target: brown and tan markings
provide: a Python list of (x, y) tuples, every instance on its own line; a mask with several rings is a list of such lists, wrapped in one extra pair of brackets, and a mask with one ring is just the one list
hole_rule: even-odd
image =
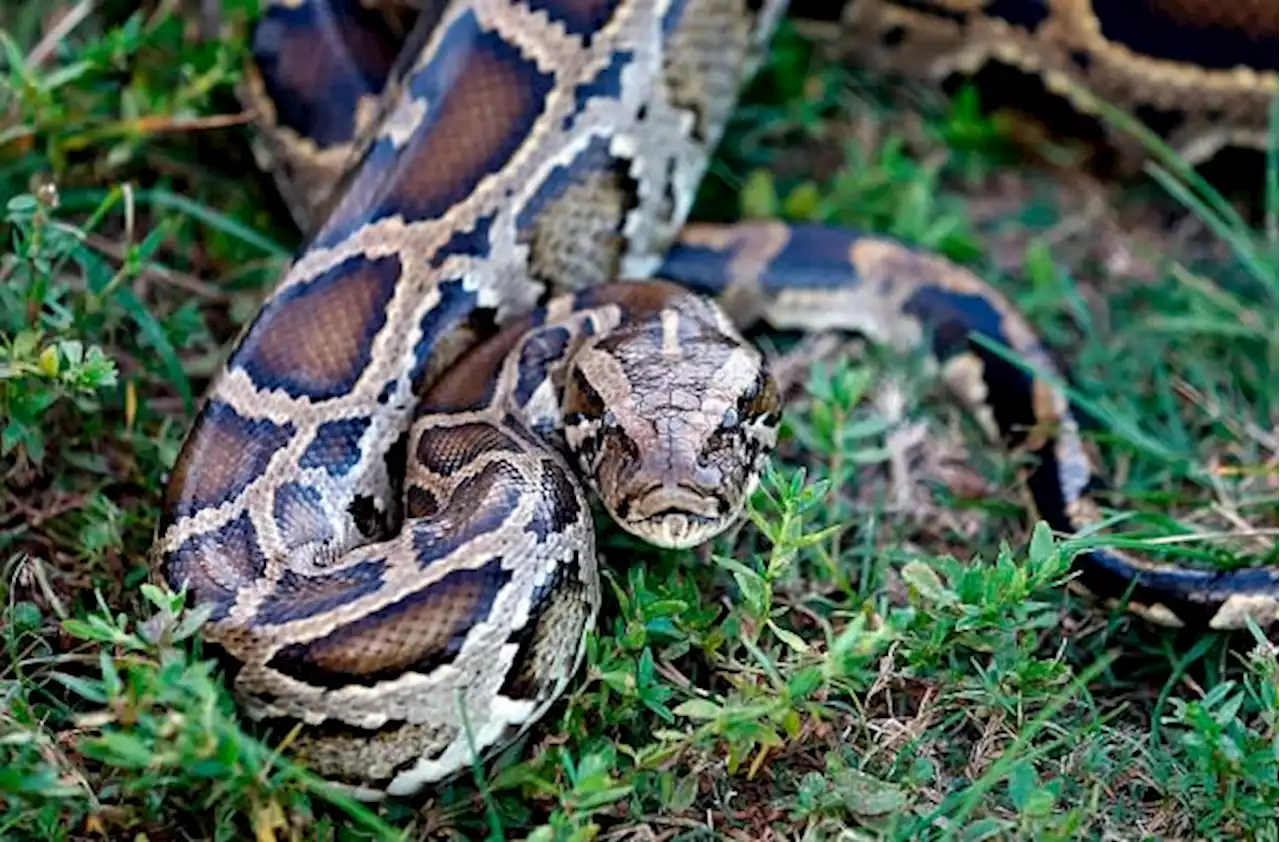
[(1023, 111), (1077, 134), (1084, 126), (1114, 147), (1126, 167), (1134, 167), (1146, 158), (1141, 142), (1100, 116), (1100, 101), (1137, 117), (1164, 137), (1174, 151), (1196, 164), (1227, 148), (1266, 149), (1269, 134), (1268, 117), (1277, 93), (1277, 51), (1280, 11), (1268, 0), (958, 0), (852, 0), (840, 4), (794, 0), (801, 29), (817, 37), (835, 56), (877, 71), (900, 73), (925, 83), (940, 84), (955, 78), (974, 80), (984, 69), (998, 66), (1020, 72), (1040, 87), (1018, 86), (1019, 99), (1010, 99), (1007, 77), (995, 77), (982, 88), (986, 100)]
[[(291, 749), (318, 771), (369, 798), (418, 792), (508, 745), (545, 714), (573, 677), (601, 600), (588, 488), (621, 527), (659, 546), (693, 546), (736, 522), (776, 439), (780, 395), (759, 354), (738, 332), (758, 321), (781, 329), (857, 331), (899, 347), (925, 346), (956, 393), (1003, 442), (1036, 456), (1025, 482), (1038, 514), (1063, 533), (1077, 532), (1099, 516), (1086, 492), (1092, 472), (1053, 364), (1022, 316), (967, 270), (887, 239), (816, 226), (683, 226), (740, 84), (749, 76), (786, 4), (780, 0), (432, 0), (388, 65), (383, 31), (360, 0), (291, 0), (266, 5), (256, 45), (258, 82), (245, 90), (282, 161), (296, 217), (314, 230), (213, 383), (174, 468), (154, 549), (155, 576), (214, 608), (203, 634), (229, 655), (236, 695), (251, 716), (303, 726)], [(1162, 623), (1227, 628), (1276, 620), (1277, 571), (1269, 568), (1210, 574), (1095, 550), (1076, 558), (1077, 584)], [(1050, 9), (1045, 25), (1108, 18), (1100, 4), (913, 3), (999, 32), (1010, 10)], [(1169, 90), (1219, 91), (1224, 71), (1206, 64), (1200, 76), (1168, 77)], [(1244, 87), (1274, 85), (1274, 70), (1234, 73)], [(1180, 18), (1183, 36), (1216, 30), (1210, 19)], [(1264, 20), (1239, 25), (1274, 40)], [(908, 10), (901, 26), (928, 31)], [(865, 9), (909, 8), (896, 3), (859, 3)], [(978, 339), (1009, 350), (1018, 364)]]

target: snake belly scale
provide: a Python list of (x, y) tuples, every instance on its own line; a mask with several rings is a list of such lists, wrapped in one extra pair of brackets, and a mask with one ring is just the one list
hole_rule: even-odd
[[(761, 356), (739, 333), (756, 322), (782, 329), (855, 331), (897, 347), (928, 346), (947, 382), (997, 440), (1038, 456), (1026, 479), (1039, 516), (1068, 533), (1099, 519), (1087, 493), (1092, 471), (1048, 355), (1025, 320), (993, 289), (963, 268), (885, 238), (832, 228), (775, 224), (685, 225), (694, 194), (737, 96), (784, 10), (778, 0), (470, 0), (427, 4), (408, 33), (391, 33), (382, 11), (353, 0), (278, 0), (265, 8), (254, 40), (257, 64), (244, 89), (266, 129), (263, 147), (298, 220), (310, 233), (211, 385), (171, 476), (153, 555), (156, 577), (212, 611), (202, 634), (226, 656), (232, 688), (250, 716), (304, 723), (291, 749), (320, 773), (369, 797), (413, 794), (509, 744), (543, 715), (570, 682), (601, 600), (590, 500), (597, 499), (620, 527), (662, 547), (700, 544), (738, 520), (775, 440), (781, 400)], [(1077, 557), (1078, 585), (1163, 624), (1233, 628), (1276, 619), (1276, 570), (1186, 570), (1100, 550)], [(1033, 371), (1010, 363), (973, 335), (1014, 351)]]

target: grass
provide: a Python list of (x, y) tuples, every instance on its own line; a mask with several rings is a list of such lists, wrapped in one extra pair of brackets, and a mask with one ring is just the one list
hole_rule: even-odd
[[(917, 364), (865, 349), (813, 360), (803, 344), (783, 358), (809, 387), (788, 416), (782, 459), (753, 503), (752, 524), (701, 553), (661, 553), (606, 534), (607, 602), (583, 672), (544, 726), (482, 773), (417, 802), (367, 807), (342, 798), (279, 751), (282, 734), (259, 734), (240, 719), (193, 635), (201, 618), (146, 584), (145, 558), (165, 477), (203, 386), (297, 241), (266, 180), (254, 173), (234, 98), (248, 4), (224, 3), (227, 38), (202, 42), (173, 2), (0, 4), (4, 56), (0, 165), (8, 252), (0, 266), (0, 597), (0, 839), (769, 839), (1277, 839), (1277, 652), (1261, 635), (1198, 637), (1154, 630), (1064, 594), (1071, 546), (1021, 517), (1012, 461), (992, 451)], [(1095, 416), (1094, 442), (1115, 469), (1107, 505), (1143, 549), (1206, 565), (1276, 563), (1277, 279), (1274, 208), (1261, 225), (1247, 225), (1172, 160), (1127, 191), (1078, 194), (1030, 173), (971, 97), (906, 111), (882, 100), (865, 81), (814, 59), (801, 39), (784, 34), (738, 113), (697, 204), (701, 219), (763, 216), (857, 224), (939, 250), (978, 269), (1011, 294), (1070, 366), (1073, 391)], [(1176, 225), (1151, 208), (1186, 207)]]

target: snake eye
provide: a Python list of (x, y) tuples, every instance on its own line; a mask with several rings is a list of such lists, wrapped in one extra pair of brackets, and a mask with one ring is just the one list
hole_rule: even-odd
[(720, 427), (727, 430), (737, 427), (740, 422), (739, 412), (733, 407), (729, 407), (725, 412), (722, 418)]
[(611, 410), (606, 410), (602, 417), (602, 428), (605, 430), (612, 430), (616, 429), (620, 426), (615, 413)]

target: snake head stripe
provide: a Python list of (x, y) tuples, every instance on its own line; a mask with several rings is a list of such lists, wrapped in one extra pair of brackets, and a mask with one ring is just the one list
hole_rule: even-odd
[(718, 306), (682, 291), (654, 313), (625, 323), (610, 333), (589, 339), (571, 361), (565, 388), (564, 415), (566, 441), (613, 518), (628, 532), (661, 547), (684, 548), (701, 544), (736, 522), (776, 441), (780, 396), (759, 352), (744, 341)]

